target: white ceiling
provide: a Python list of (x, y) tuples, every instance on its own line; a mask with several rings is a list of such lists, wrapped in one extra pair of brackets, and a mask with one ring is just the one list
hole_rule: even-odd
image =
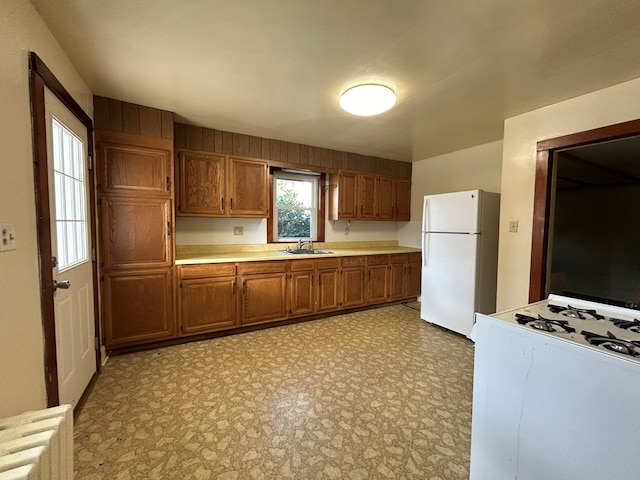
[[(417, 160), (502, 138), (503, 119), (640, 76), (640, 0), (165, 0), (31, 0), (95, 94), (173, 111), (183, 123), (400, 160)], [(338, 94), (353, 83), (366, 80), (383, 81), (395, 86), (399, 99), (395, 108), (377, 117), (356, 117), (339, 110)]]

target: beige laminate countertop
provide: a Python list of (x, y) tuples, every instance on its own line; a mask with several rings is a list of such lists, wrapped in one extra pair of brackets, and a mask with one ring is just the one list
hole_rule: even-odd
[(421, 249), (409, 247), (398, 246), (396, 242), (367, 242), (321, 243), (314, 243), (314, 249), (328, 250), (332, 253), (295, 255), (281, 252), (291, 244), (273, 245), (252, 245), (219, 247), (213, 246), (177, 247), (176, 265), (220, 263), (300, 259), (385, 254), (412, 253), (420, 253)]

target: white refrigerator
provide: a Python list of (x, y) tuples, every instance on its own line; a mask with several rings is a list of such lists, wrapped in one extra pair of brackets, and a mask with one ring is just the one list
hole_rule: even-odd
[(422, 270), (421, 319), (458, 333), (470, 337), (474, 321), (474, 312), (495, 313), (497, 270), (499, 208), (500, 198), (499, 194), (474, 190), (424, 196), (422, 232)]

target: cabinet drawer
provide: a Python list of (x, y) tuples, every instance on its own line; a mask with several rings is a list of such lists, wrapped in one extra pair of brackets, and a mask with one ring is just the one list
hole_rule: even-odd
[(371, 256), (367, 256), (367, 264), (370, 265), (384, 265), (389, 263), (389, 255), (369, 255)]
[(290, 271), (299, 271), (314, 270), (315, 266), (315, 260), (291, 260), (290, 263)]
[(411, 262), (421, 262), (422, 258), (421, 254), (420, 252), (416, 252), (414, 253), (409, 253), (408, 256), (408, 261)]
[(364, 257), (342, 257), (342, 266), (344, 267), (357, 266), (364, 266), (365, 262), (365, 261)]
[(390, 263), (395, 265), (396, 264), (403, 264), (407, 262), (407, 258), (408, 258), (407, 254), (394, 254), (390, 255)]
[(218, 277), (223, 276), (236, 276), (236, 263), (226, 263), (224, 264), (213, 264), (191, 265), (179, 266), (180, 277), (183, 278)]
[(282, 273), (286, 272), (287, 266), (286, 261), (272, 261), (268, 262), (250, 262), (242, 263), (238, 264), (238, 273), (241, 275), (253, 274), (272, 273)]
[(339, 268), (340, 263), (340, 259), (337, 257), (332, 257), (334, 258), (330, 258), (318, 259), (316, 264), (318, 269), (335, 269)]

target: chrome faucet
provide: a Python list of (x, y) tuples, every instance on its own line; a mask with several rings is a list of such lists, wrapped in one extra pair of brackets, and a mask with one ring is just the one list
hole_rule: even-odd
[(297, 249), (300, 250), (304, 247), (303, 246), (308, 244), (310, 246), (309, 249), (312, 250), (313, 250), (313, 242), (312, 240), (306, 241), (301, 240), (303, 239), (299, 239), (297, 245)]

